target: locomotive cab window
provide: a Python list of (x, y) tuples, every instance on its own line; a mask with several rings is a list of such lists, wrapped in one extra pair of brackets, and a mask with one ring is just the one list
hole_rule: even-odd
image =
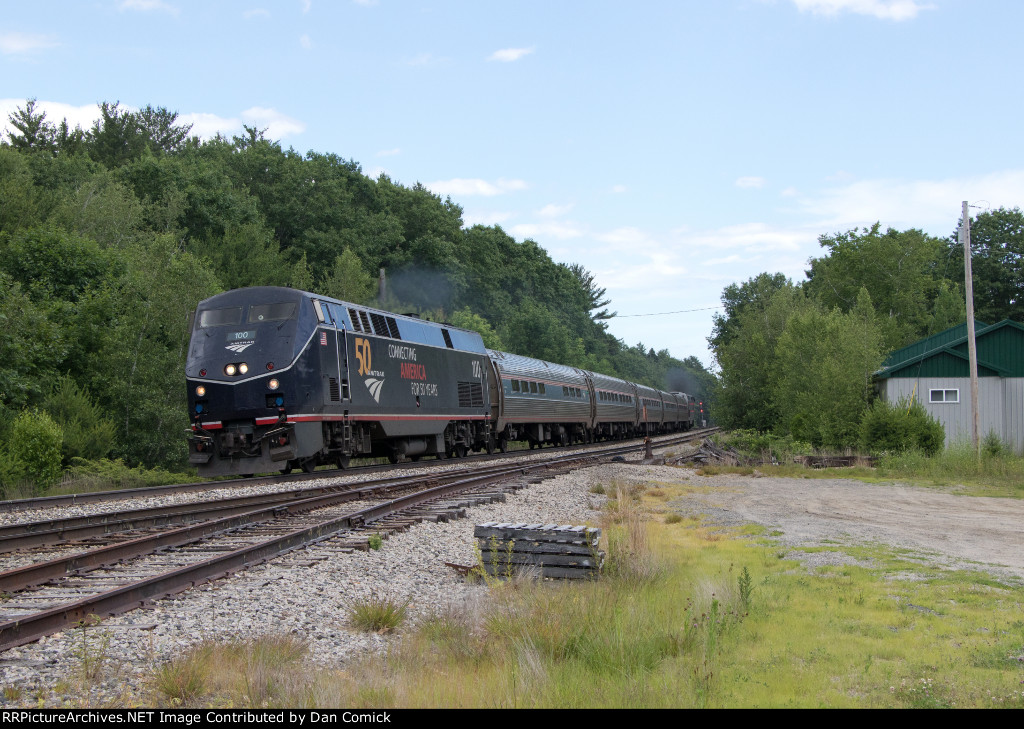
[(249, 307), (248, 322), (253, 323), (258, 322), (287, 320), (295, 318), (297, 309), (296, 302), (281, 302), (279, 303), (255, 305)]
[(225, 308), (203, 311), (200, 315), (199, 324), (200, 328), (207, 328), (221, 326), (236, 325), (241, 323), (242, 313), (242, 307), (229, 307)]

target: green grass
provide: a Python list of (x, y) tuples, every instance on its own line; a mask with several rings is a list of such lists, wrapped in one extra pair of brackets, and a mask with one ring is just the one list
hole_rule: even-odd
[(704, 477), (727, 474), (746, 475), (760, 474), (773, 477), (820, 479), (848, 478), (875, 483), (891, 483), (895, 481), (916, 485), (941, 488), (960, 495), (1024, 498), (1024, 458), (1005, 452), (994, 454), (983, 452), (980, 459), (969, 445), (960, 443), (930, 457), (916, 451), (879, 457), (875, 467), (857, 466), (845, 468), (811, 468), (795, 463), (766, 464), (755, 466), (705, 465), (696, 472)]
[(1006, 453), (992, 455), (983, 451), (980, 459), (969, 444), (958, 443), (931, 457), (915, 452), (885, 457), (879, 461), (877, 471), (879, 476), (901, 479), (921, 484), (951, 487), (955, 493), (985, 496), (1024, 497), (1024, 458)]

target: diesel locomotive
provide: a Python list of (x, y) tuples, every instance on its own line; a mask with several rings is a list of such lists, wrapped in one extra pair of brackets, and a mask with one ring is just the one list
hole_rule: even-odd
[(385, 456), (394, 463), (423, 456), (463, 457), (470, 451), (506, 451), (511, 441), (526, 441), (531, 448), (690, 429), (695, 424), (695, 403), (687, 394), (665, 392), (598, 373), (485, 348), (480, 334), (452, 326), (349, 303), (303, 291), (277, 287), (254, 287), (226, 292), (202, 301), (194, 312), (186, 368), (190, 420), (189, 457), (202, 476), (243, 475), (300, 468), (308, 472), (327, 463), (344, 469), (352, 457)]

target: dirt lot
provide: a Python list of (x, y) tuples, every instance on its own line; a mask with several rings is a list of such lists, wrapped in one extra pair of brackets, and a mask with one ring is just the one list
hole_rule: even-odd
[(703, 514), (719, 525), (756, 523), (783, 533), (777, 538), (786, 546), (816, 546), (837, 545), (835, 555), (812, 555), (801, 559), (805, 562), (842, 561), (841, 545), (873, 543), (909, 550), (920, 560), (953, 568), (983, 569), (1017, 584), (1024, 584), (1024, 500), (953, 495), (936, 489), (897, 485), (870, 484), (851, 480), (798, 479), (729, 475), (703, 477), (676, 468), (652, 467), (652, 477), (668, 482), (682, 480), (692, 489), (683, 499), (671, 502), (671, 506), (685, 515)]

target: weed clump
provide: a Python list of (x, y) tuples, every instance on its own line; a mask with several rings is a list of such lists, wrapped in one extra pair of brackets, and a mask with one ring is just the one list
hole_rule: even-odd
[(207, 679), (210, 667), (210, 657), (212, 653), (212, 646), (205, 644), (189, 650), (183, 657), (164, 664), (157, 670), (153, 679), (154, 689), (174, 707), (183, 707), (194, 706), (208, 690)]
[(607, 537), (607, 557), (603, 572), (614, 578), (627, 581), (646, 582), (657, 578), (662, 570), (649, 545), (647, 519), (639, 500), (644, 487), (639, 484), (625, 484), (616, 482), (614, 496), (607, 501), (602, 519), (602, 528)]
[(376, 595), (353, 602), (350, 608), (350, 621), (356, 628), (369, 632), (385, 633), (395, 629), (405, 620), (410, 599), (400, 601), (386, 595)]

